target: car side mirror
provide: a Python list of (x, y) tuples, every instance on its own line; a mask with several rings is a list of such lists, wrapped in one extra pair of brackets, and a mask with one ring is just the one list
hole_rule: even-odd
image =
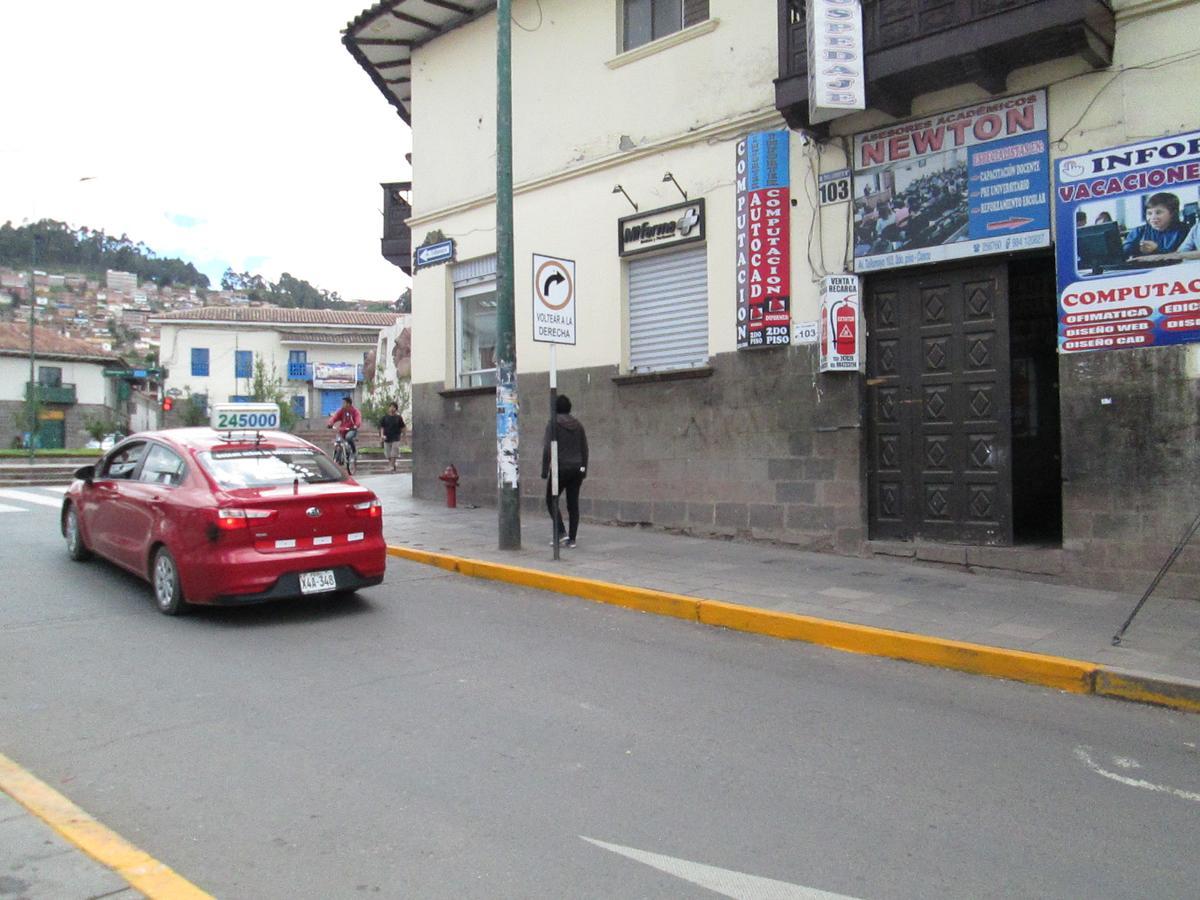
[(76, 470), (73, 474), (73, 478), (83, 481), (88, 484), (92, 484), (95, 473), (95, 465), (86, 465)]

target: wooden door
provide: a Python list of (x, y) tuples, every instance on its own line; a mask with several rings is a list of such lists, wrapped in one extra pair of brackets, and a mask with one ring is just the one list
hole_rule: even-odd
[(1000, 264), (887, 276), (870, 276), (866, 282), (868, 415), (870, 455), (868, 469), (870, 537), (877, 539), (909, 540), (920, 539), (970, 544), (1011, 545), (1012, 538), (1010, 377), (1006, 266)]

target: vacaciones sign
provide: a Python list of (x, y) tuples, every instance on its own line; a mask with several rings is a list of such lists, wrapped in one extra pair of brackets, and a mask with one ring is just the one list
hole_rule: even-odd
[(752, 133), (736, 144), (735, 208), (736, 224), (737, 345), (739, 349), (789, 345), (791, 340), (790, 295), (790, 207), (789, 134), (786, 130)]
[(1046, 91), (1033, 91), (858, 134), (854, 140), (854, 269), (859, 272), (944, 261), (963, 257), (1050, 246), (1050, 207)]
[(1200, 341), (1200, 181), (1200, 131), (1060, 159), (1056, 171), (1056, 263), (1059, 293), (1058, 350), (1065, 353), (1158, 346)]
[(861, 0), (806, 0), (806, 27), (808, 50), (809, 121), (815, 125), (865, 108), (864, 50)]

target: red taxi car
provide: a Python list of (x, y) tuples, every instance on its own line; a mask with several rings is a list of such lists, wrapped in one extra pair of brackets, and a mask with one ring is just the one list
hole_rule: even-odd
[(382, 506), (374, 493), (343, 474), (320, 449), (283, 431), (219, 432), (205, 426), (141, 433), (122, 440), (94, 466), (81, 467), (64, 498), (60, 523), (71, 558), (84, 561), (94, 553), (150, 581), (158, 609), (169, 616), (182, 612), (188, 604), (241, 604), (329, 592), (347, 592), (382, 583), (387, 552), (382, 535)]

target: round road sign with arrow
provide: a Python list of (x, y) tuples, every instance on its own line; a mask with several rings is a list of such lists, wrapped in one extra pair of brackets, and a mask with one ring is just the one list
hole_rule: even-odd
[(533, 313), (534, 341), (539, 342), (574, 345), (576, 341), (576, 324), (575, 305), (576, 294), (575, 261), (535, 254), (533, 258)]

